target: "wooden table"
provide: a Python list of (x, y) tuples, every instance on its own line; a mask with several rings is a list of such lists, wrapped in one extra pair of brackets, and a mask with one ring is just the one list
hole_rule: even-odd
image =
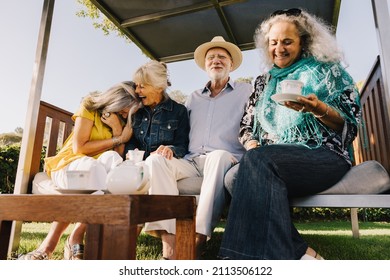
[(85, 245), (85, 259), (104, 259), (109, 260), (132, 259), (136, 258), (137, 225), (153, 221), (176, 218), (176, 250), (178, 259), (195, 259), (195, 222), (196, 204), (195, 197), (189, 196), (143, 195), (87, 195), (83, 194), (71, 195), (23, 195), (5, 194), (0, 196), (0, 259), (7, 259), (8, 248), (13, 221), (23, 221), (50, 222), (54, 221), (74, 223), (81, 222), (88, 224)]

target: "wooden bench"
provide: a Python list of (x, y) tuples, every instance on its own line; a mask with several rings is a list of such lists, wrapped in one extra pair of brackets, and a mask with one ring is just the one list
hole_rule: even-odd
[(42, 152), (46, 146), (46, 157), (55, 155), (73, 129), (72, 113), (42, 101), (40, 101), (36, 133), (32, 145), (32, 160), (24, 171), (29, 175), (27, 191), (16, 187), (13, 195), (0, 195), (0, 258), (5, 259), (10, 252), (18, 249), (22, 224), (23, 221), (49, 222), (55, 221), (72, 222), (84, 222), (88, 224), (86, 239), (86, 258), (93, 259), (118, 259), (135, 258), (135, 244), (136, 236), (135, 231), (137, 224), (164, 219), (177, 218), (177, 255), (179, 259), (195, 259), (195, 217), (196, 201), (194, 197), (176, 196), (153, 196), (145, 195), (141, 196), (111, 195), (43, 195), (32, 194), (32, 183), (34, 178), (43, 168), (41, 161)]

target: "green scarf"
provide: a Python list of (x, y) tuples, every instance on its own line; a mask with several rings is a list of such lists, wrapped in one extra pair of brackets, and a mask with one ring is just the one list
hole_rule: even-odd
[(309, 58), (303, 58), (286, 68), (279, 68), (275, 66), (269, 71), (270, 78), (256, 104), (256, 114), (255, 131), (261, 134), (266, 133), (273, 138), (274, 143), (291, 143), (307, 145), (310, 140), (310, 147), (319, 147), (322, 143), (324, 130), (329, 131), (331, 130), (325, 126), (310, 113), (301, 113), (281, 105), (272, 100), (270, 96), (281, 92), (280, 82), (286, 79), (299, 80), (303, 82), (304, 86), (301, 94), (305, 96), (313, 93), (317, 95), (319, 99), (338, 111), (344, 119), (356, 123), (354, 117), (350, 114), (351, 108), (342, 96), (345, 90), (354, 90), (355, 85), (351, 77), (340, 64), (328, 63), (322, 63), (309, 56)]

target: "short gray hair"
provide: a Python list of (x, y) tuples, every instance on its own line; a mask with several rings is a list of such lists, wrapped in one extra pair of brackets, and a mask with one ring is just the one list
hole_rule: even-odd
[(136, 70), (133, 76), (133, 81), (138, 84), (145, 84), (153, 86), (151, 87), (162, 89), (164, 96), (167, 97), (169, 96), (165, 93), (167, 87), (171, 85), (169, 80), (169, 76), (167, 67), (166, 63), (152, 60), (140, 67)]

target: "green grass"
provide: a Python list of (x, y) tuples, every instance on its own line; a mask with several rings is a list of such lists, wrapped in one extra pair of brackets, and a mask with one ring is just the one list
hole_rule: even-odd
[[(352, 237), (351, 227), (350, 222), (318, 222), (294, 223), (308, 244), (321, 254), (325, 259), (332, 260), (390, 260), (390, 223), (370, 222), (360, 223), (360, 238), (357, 239)], [(23, 223), (21, 240), (18, 254), (28, 252), (34, 250), (45, 237), (51, 224), (44, 223)], [(137, 259), (149, 260), (161, 258), (161, 243), (159, 239), (150, 236), (142, 232), (138, 239), (137, 254)], [(222, 237), (225, 223), (221, 222), (214, 232), (212, 238), (207, 244), (203, 259), (208, 260), (217, 259), (218, 252)], [(62, 259), (64, 242), (72, 229), (71, 225), (63, 236), (52, 257), (54, 259)]]
[(359, 223), (359, 228), (360, 238), (352, 238), (351, 226), (350, 222), (312, 222), (310, 223), (302, 223), (296, 224), (296, 226), (310, 246), (320, 253), (325, 259), (334, 260), (389, 260), (390, 258), (390, 234), (390, 223), (376, 222), (369, 222)]

